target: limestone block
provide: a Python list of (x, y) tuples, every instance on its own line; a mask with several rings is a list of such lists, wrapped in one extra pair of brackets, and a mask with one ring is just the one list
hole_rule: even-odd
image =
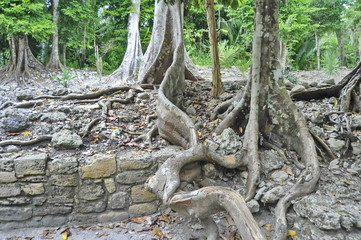
[(32, 208), (28, 207), (0, 207), (0, 221), (21, 221), (29, 219), (32, 217)]
[(88, 201), (95, 200), (101, 198), (104, 194), (105, 192), (102, 187), (101, 185), (80, 185), (78, 191), (78, 198), (84, 200), (90, 200)]
[(50, 181), (52, 185), (59, 186), (77, 186), (78, 181), (77, 180), (77, 176), (76, 174), (72, 174), (70, 175), (53, 175), (50, 177)]
[(145, 189), (143, 185), (138, 185), (131, 188), (131, 198), (134, 203), (141, 203), (154, 201), (156, 199), (156, 195), (152, 193)]
[(151, 166), (152, 162), (150, 156), (150, 154), (146, 152), (141, 152), (127, 151), (119, 154), (118, 153), (117, 162), (119, 170), (119, 171), (134, 170), (138, 170), (147, 168)]
[(94, 179), (108, 177), (115, 173), (116, 171), (116, 158), (115, 154), (97, 154), (93, 156), (86, 160), (86, 165), (80, 168), (80, 175), (82, 179), (90, 179), (88, 178)]
[(108, 204), (109, 208), (114, 209), (123, 209), (128, 207), (129, 205), (129, 196), (127, 192), (117, 192), (119, 193), (115, 193), (109, 197), (109, 201)]
[(0, 184), (0, 197), (11, 197), (20, 195), (21, 191), (19, 184), (15, 183), (11, 183), (7, 184)]
[(125, 184), (137, 184), (144, 183), (149, 176), (151, 176), (151, 175), (150, 171), (142, 170), (138, 170), (140, 171), (125, 171), (120, 173), (116, 176), (116, 180), (118, 183)]
[(157, 207), (156, 203), (141, 203), (143, 204), (138, 204), (130, 206), (129, 209), (129, 215), (132, 219), (134, 217), (150, 215), (156, 212), (157, 211)]
[(26, 175), (43, 175), (45, 174), (46, 162), (48, 157), (47, 154), (43, 153), (38, 153), (34, 154), (28, 154), (18, 158), (14, 159), (16, 176), (18, 177), (22, 177)]
[(75, 149), (79, 147), (83, 144), (81, 137), (77, 134), (69, 130), (61, 130), (53, 135), (51, 141), (54, 147), (55, 148), (60, 150), (61, 149)]
[(77, 172), (78, 170), (78, 162), (76, 158), (74, 157), (65, 157), (63, 158), (57, 158), (50, 162), (49, 163), (49, 167), (50, 173), (61, 174), (72, 174)]
[(106, 207), (106, 201), (102, 200), (99, 200), (95, 201), (80, 201), (75, 207), (75, 211), (81, 213), (99, 213), (105, 211)]
[(115, 182), (113, 178), (107, 178), (105, 179), (104, 180), (104, 184), (106, 188), (106, 190), (110, 193), (114, 193), (116, 191), (116, 187)]
[(99, 223), (100, 222), (104, 223), (109, 222), (118, 222), (129, 218), (129, 214), (127, 212), (123, 211), (119, 212), (113, 211), (109, 212), (101, 213), (97, 218)]
[(42, 183), (33, 183), (22, 186), (22, 189), (26, 194), (31, 195), (39, 195), (44, 193), (45, 191), (44, 184)]
[(0, 183), (9, 183), (16, 182), (17, 180), (16, 176), (15, 178), (15, 173), (14, 171), (10, 172), (6, 172), (0, 171)]

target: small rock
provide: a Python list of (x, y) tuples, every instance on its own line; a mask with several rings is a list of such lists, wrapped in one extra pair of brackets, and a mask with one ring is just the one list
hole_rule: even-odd
[(186, 113), (189, 115), (195, 115), (196, 114), (196, 110), (193, 106), (189, 106), (186, 110)]
[(58, 122), (66, 120), (67, 115), (63, 112), (55, 111), (54, 112), (50, 112), (42, 114), (40, 120), (46, 122)]
[(19, 152), (20, 150), (20, 148), (14, 145), (9, 145), (5, 147), (5, 151), (8, 153), (12, 153)]
[(330, 138), (327, 142), (329, 143), (330, 147), (333, 151), (340, 151), (345, 145), (346, 144), (344, 140), (339, 140), (334, 138)]
[(214, 165), (215, 164), (208, 163), (202, 166), (202, 170), (204, 171), (205, 176), (209, 178), (214, 179), (217, 177), (218, 173)]
[(288, 179), (288, 174), (286, 172), (279, 170), (274, 172), (271, 175), (271, 177), (275, 182), (282, 183), (286, 180)]
[(351, 128), (356, 129), (360, 129), (361, 127), (361, 115), (359, 115), (355, 116), (352, 120), (351, 124)]
[(262, 151), (260, 154), (261, 168), (263, 172), (267, 174), (272, 171), (278, 169), (282, 168), (283, 165), (286, 160), (286, 159), (280, 156), (277, 151), (272, 150), (268, 150), (266, 151)]
[(54, 134), (51, 141), (53, 145), (56, 149), (74, 149), (80, 147), (83, 143), (81, 137), (77, 134), (69, 130), (61, 130), (61, 131)]
[(351, 143), (352, 149), (352, 153), (356, 155), (357, 155), (361, 154), (361, 143), (359, 142), (353, 142)]
[(9, 114), (8, 116), (3, 118), (1, 122), (3, 126), (3, 129), (8, 132), (18, 132), (26, 129), (29, 125), (27, 116), (23, 115), (25, 114), (16, 113), (12, 113), (14, 114)]
[(272, 188), (272, 189), (265, 193), (261, 200), (264, 203), (273, 203), (280, 199), (281, 197), (285, 195), (285, 191), (284, 187), (280, 186), (279, 186)]
[(306, 90), (307, 89), (303, 86), (301, 85), (298, 85), (294, 86), (291, 90), (291, 94), (296, 93), (302, 92)]
[(150, 95), (148, 93), (144, 92), (140, 93), (136, 96), (139, 98), (142, 99), (146, 100), (144, 99), (149, 99), (150, 97)]
[(335, 79), (331, 78), (332, 79), (325, 80), (324, 83), (330, 85), (335, 85)]
[(260, 208), (260, 206), (258, 202), (255, 200), (253, 199), (246, 203), (247, 205), (247, 206), (252, 213), (256, 213), (259, 212)]
[(318, 82), (314, 81), (316, 82), (312, 82), (308, 85), (311, 87), (317, 87), (318, 86)]
[(239, 136), (235, 133), (233, 129), (229, 128), (228, 128), (224, 130), (221, 135), (214, 137), (214, 141), (219, 144), (218, 152), (219, 152), (224, 155), (228, 155), (236, 153), (238, 150), (242, 145), (242, 143)]

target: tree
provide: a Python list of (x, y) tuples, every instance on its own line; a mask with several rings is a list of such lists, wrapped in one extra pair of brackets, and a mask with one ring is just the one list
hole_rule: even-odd
[(220, 66), (219, 60), (218, 45), (218, 40), (215, 23), (215, 19), (214, 0), (205, 0), (206, 9), (207, 15), (207, 20), (209, 32), (209, 37), (211, 49), (212, 67), (212, 90), (211, 92), (213, 97), (220, 97), (218, 96), (224, 92), (224, 91), (221, 79)]
[(38, 40), (45, 40), (52, 31), (53, 26), (50, 19), (50, 15), (46, 13), (46, 7), (44, 2), (40, 1), (25, 1), (27, 0), (16, 1), (10, 0), (12, 1), (0, 1), (0, 30), (5, 33), (9, 42), (10, 51), (11, 55), (9, 63), (5, 67), (1, 69), (2, 79), (7, 78), (7, 82), (16, 80), (18, 84), (25, 84), (25, 78), (29, 77), (32, 72), (43, 71), (45, 68), (35, 57), (29, 48), (28, 37), (32, 37)]
[(133, 5), (135, 9), (129, 14), (128, 27), (128, 42), (127, 49), (122, 62), (118, 69), (114, 72), (108, 77), (108, 82), (116, 82), (117, 84), (122, 83), (130, 83), (135, 80), (142, 56), (143, 56), (140, 40), (139, 26), (140, 10), (140, 0), (132, 0)]
[(220, 187), (210, 187), (187, 193), (177, 193), (176, 191), (180, 184), (179, 173), (182, 167), (198, 161), (209, 161), (228, 168), (248, 166), (247, 192), (245, 198), (247, 202), (254, 197), (260, 174), (259, 150), (260, 134), (264, 142), (269, 142), (268, 146), (283, 146), (296, 150), (304, 162), (305, 168), (295, 183), (278, 202), (275, 210), (276, 228), (274, 239), (283, 240), (287, 238), (287, 229), (286, 212), (292, 200), (312, 192), (319, 178), (319, 166), (314, 141), (309, 131), (304, 118), (292, 102), (283, 83), (282, 73), (279, 61), (279, 42), (278, 15), (279, 0), (255, 0), (255, 27), (253, 43), (252, 68), (252, 75), (244, 93), (235, 96), (235, 103), (229, 102), (228, 105), (233, 109), (215, 131), (219, 134), (226, 128), (231, 127), (235, 129), (245, 128), (244, 137), (242, 148), (236, 155), (222, 156), (202, 144), (198, 143), (195, 127), (189, 117), (179, 108), (182, 100), (181, 88), (175, 88), (174, 82), (182, 83), (182, 52), (179, 48), (171, 65), (166, 72), (164, 79), (160, 87), (157, 109), (158, 120), (157, 124), (160, 135), (174, 144), (182, 146), (185, 150), (178, 155), (168, 159), (146, 183), (147, 188), (155, 193), (163, 202), (168, 204), (174, 209), (188, 216), (200, 218), (208, 232), (208, 239), (217, 239), (215, 224), (210, 216), (221, 209), (228, 211), (235, 221), (242, 237), (246, 239), (265, 239), (238, 193)]
[[(165, 75), (165, 73), (171, 64), (173, 60), (175, 52), (175, 42), (182, 41), (182, 45), (184, 46), (183, 39), (183, 32), (176, 28), (183, 28), (183, 15), (184, 7), (183, 3), (178, 5), (169, 5), (163, 0), (155, 2), (154, 22), (151, 39), (141, 63), (138, 76), (138, 80), (140, 83), (147, 84), (159, 85), (162, 81)], [(187, 55), (185, 58), (185, 76), (187, 79), (194, 80), (198, 79), (198, 73), (196, 73), (192, 67), (193, 65)], [(178, 19), (175, 20), (173, 14), (180, 14), (181, 21), (177, 23)], [(177, 6), (180, 9), (173, 9)]]
[(54, 0), (52, 1), (53, 13), (53, 21), (54, 27), (55, 25), (54, 32), (52, 38), (52, 48), (50, 58), (48, 63), (46, 67), (49, 69), (56, 70), (62, 68), (62, 65), (60, 61), (59, 54), (59, 37), (58, 28), (59, 12), (58, 10), (59, 0)]

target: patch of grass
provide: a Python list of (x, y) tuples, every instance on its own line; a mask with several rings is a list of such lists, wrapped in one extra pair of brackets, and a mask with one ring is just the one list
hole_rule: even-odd
[(237, 60), (240, 50), (241, 49), (237, 46), (233, 45), (228, 45), (228, 41), (220, 41), (219, 44), (219, 51), (220, 65), (224, 67), (229, 68), (233, 66), (237, 65)]
[(70, 70), (69, 70), (65, 68), (60, 69), (62, 70), (62, 75), (60, 76), (54, 76), (53, 79), (55, 79), (59, 81), (61, 85), (65, 86), (63, 87), (68, 87), (71, 80), (75, 78), (76, 76), (75, 74), (71, 74)]

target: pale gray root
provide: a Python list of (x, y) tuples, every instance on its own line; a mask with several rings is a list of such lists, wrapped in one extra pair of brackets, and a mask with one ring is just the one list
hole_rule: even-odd
[(143, 54), (142, 52), (140, 38), (139, 28), (140, 8), (140, 0), (132, 0), (133, 7), (133, 11), (129, 14), (128, 25), (128, 42), (126, 51), (122, 62), (118, 69), (113, 72), (112, 74), (107, 77), (106, 82), (114, 85), (114, 84), (118, 85), (123, 84), (133, 84), (137, 82), (137, 76)]
[(327, 143), (318, 136), (313, 130), (309, 129), (310, 132), (314, 139), (318, 142), (331, 158), (332, 159), (336, 159), (337, 157), (332, 150), (327, 144)]
[(102, 118), (97, 118), (95, 119), (94, 119), (86, 126), (82, 135), (82, 138), (86, 137), (91, 130), (101, 119)]
[(199, 218), (205, 225), (208, 236), (207, 240), (211, 240), (218, 239), (218, 230), (216, 230), (217, 226), (211, 218), (211, 215), (224, 210), (232, 217), (242, 238), (246, 240), (266, 240), (265, 236), (262, 232), (247, 206), (245, 201), (239, 193), (229, 188), (219, 187), (211, 186), (213, 187), (205, 187), (189, 193), (179, 193), (170, 199), (169, 206), (176, 211), (193, 218)]
[(0, 141), (0, 146), (15, 145), (26, 146), (36, 144), (45, 141), (50, 141), (52, 137), (52, 135), (43, 135), (31, 140), (10, 140)]
[[(236, 98), (238, 101), (233, 108), (226, 116), (223, 120), (217, 127), (214, 132), (218, 135), (220, 135), (224, 130), (228, 128), (232, 128), (235, 124), (237, 122), (239, 123), (241, 121), (237, 121), (241, 118), (242, 112), (246, 112), (247, 108), (248, 110), (249, 108), (250, 95), (251, 85), (249, 80), (244, 90), (244, 94), (238, 94), (238, 98), (237, 96)], [(243, 120), (246, 120), (246, 117), (244, 115)]]
[(138, 142), (142, 140), (143, 140), (145, 144), (151, 145), (152, 141), (152, 138), (158, 134), (158, 128), (156, 124), (152, 124), (150, 130), (145, 134), (143, 134), (138, 137), (135, 140), (134, 138), (134, 142)]
[(59, 0), (52, 0), (53, 16), (53, 25), (55, 26), (54, 31), (52, 38), (52, 47), (50, 57), (48, 63), (46, 67), (47, 69), (56, 70), (60, 69), (63, 67), (60, 61), (59, 54), (59, 35), (58, 28), (59, 12), (58, 10)]
[(0, 110), (4, 109), (8, 107), (13, 106), (15, 108), (28, 108), (36, 106), (37, 104), (41, 104), (43, 102), (41, 101), (34, 101), (18, 102), (13, 102), (9, 101), (4, 103), (0, 106)]
[(221, 115), (221, 114), (226, 116), (234, 109), (234, 105), (239, 102), (243, 98), (245, 91), (242, 91), (240, 92), (230, 99), (216, 106), (212, 112), (211, 115), (210, 119), (213, 120), (217, 119), (218, 118), (222, 118)]
[[(356, 67), (356, 71), (347, 83), (342, 89), (340, 95), (340, 110), (343, 111), (352, 111), (357, 110), (361, 107), (356, 104), (359, 103), (359, 98), (354, 98), (354, 101), (352, 101), (353, 99), (352, 100), (353, 95), (356, 96), (360, 96), (361, 92), (360, 85), (361, 87), (361, 61), (360, 64)], [(357, 86), (359, 86), (359, 89), (357, 89)]]
[(170, 197), (173, 195), (180, 185), (180, 173), (183, 167), (188, 164), (201, 161), (205, 161), (215, 163), (221, 166), (232, 169), (242, 167), (247, 165), (243, 161), (244, 157), (239, 158), (232, 155), (227, 156), (223, 157), (217, 153), (211, 150), (206, 146), (200, 144), (184, 151), (177, 155), (166, 160), (158, 170), (153, 176), (149, 177), (145, 185), (147, 189), (151, 191), (157, 195), (165, 203), (167, 203)]
[(262, 39), (259, 34), (263, 31), (262, 19), (263, 15), (256, 13), (255, 16), (255, 28), (253, 42), (253, 44), (251, 86), (250, 112), (247, 127), (246, 125), (245, 135), (243, 143), (243, 148), (246, 148), (247, 150), (246, 158), (248, 163), (248, 175), (246, 185), (247, 189), (245, 199), (246, 201), (250, 201), (254, 197), (256, 193), (256, 189), (260, 176), (261, 171), (260, 164), (258, 149), (259, 143), (259, 114), (260, 96), (261, 66), (261, 55), (262, 51), (255, 51), (255, 49), (261, 48), (262, 44)]
[(131, 103), (133, 101), (134, 97), (134, 92), (131, 90), (129, 90), (125, 99), (119, 98), (115, 98), (100, 100), (98, 103), (98, 104), (102, 109), (102, 117), (104, 117), (108, 115), (108, 113), (112, 106), (112, 103), (119, 102), (117, 103), (127, 104)]
[(74, 93), (63, 96), (62, 96), (42, 95), (34, 98), (35, 99), (55, 99), (68, 100), (72, 100), (79, 99), (77, 100), (88, 99), (92, 99), (100, 97), (104, 95), (108, 95), (116, 93), (114, 92), (129, 90), (131, 89), (135, 91), (136, 92), (140, 92), (140, 90), (136, 88), (132, 88), (128, 86), (118, 86), (120, 87), (115, 87), (103, 89), (95, 92), (89, 93), (80, 94), (76, 94)]

